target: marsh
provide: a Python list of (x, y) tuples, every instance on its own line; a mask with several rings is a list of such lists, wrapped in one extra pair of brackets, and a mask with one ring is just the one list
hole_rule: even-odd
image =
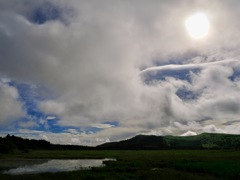
[(5, 174), (17, 175), (20, 174), (35, 174), (45, 172), (56, 172), (71, 171), (83, 169), (89, 169), (93, 167), (103, 167), (104, 165), (103, 161), (113, 160), (115, 159), (29, 159), (19, 160), (15, 159), (17, 160), (1, 160), (1, 165), (0, 165), (2, 169), (6, 169), (2, 172)]

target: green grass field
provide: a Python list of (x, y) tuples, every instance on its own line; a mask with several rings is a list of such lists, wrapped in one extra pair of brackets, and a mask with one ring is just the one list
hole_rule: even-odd
[(140, 150), (136, 151), (114, 150), (109, 151), (105, 150), (100, 150), (88, 151), (31, 151), (28, 153), (19, 153), (4, 155), (0, 155), (0, 163), (2, 158), (3, 159), (33, 158), (60, 159), (64, 158), (68, 159), (79, 158), (115, 158), (118, 160), (106, 162), (106, 166), (101, 168), (93, 168), (90, 170), (82, 170), (69, 172), (53, 173), (46, 173), (31, 175), (10, 175), (0, 174), (0, 179), (57, 179), (114, 179), (190, 179), (240, 179), (240, 151), (226, 150), (167, 150), (169, 151), (161, 150)]

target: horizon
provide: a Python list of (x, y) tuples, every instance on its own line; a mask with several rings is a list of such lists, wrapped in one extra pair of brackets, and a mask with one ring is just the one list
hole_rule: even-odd
[[(101, 150), (119, 150), (123, 149), (128, 150), (139, 149), (166, 149), (189, 149), (187, 150), (196, 149), (239, 149), (239, 141), (240, 135), (238, 134), (210, 133), (200, 133), (202, 134), (183, 136), (179, 136), (165, 135), (161, 136), (153, 135), (147, 135), (139, 134), (135, 136), (130, 138), (112, 142), (107, 142), (102, 144), (94, 145), (96, 146), (86, 145), (60, 144), (52, 143), (48, 141), (41, 139), (33, 139), (25, 138), (18, 136), (8, 134), (4, 137), (0, 137), (0, 143), (2, 144), (1, 153), (6, 154), (6, 153), (21, 152), (28, 152), (31, 150), (93, 150)], [(228, 141), (227, 147), (224, 142)], [(196, 140), (196, 136), (198, 137)]]
[(55, 144), (66, 144), (90, 146), (94, 146), (108, 142), (114, 142), (141, 134), (162, 136), (166, 135), (181, 136), (197, 135), (205, 132), (210, 133), (240, 134), (240, 48), (239, 32), (240, 26), (238, 22), (240, 1), (234, 0), (227, 1), (221, 0), (206, 1), (176, 0), (169, 1), (165, 0), (158, 1), (154, 0), (113, 1), (109, 0), (102, 2), (94, 0), (90, 2), (75, 0), (40, 0), (36, 2), (29, 0), (9, 0), (0, 2), (0, 113), (0, 136), (3, 137), (9, 134), (25, 138), (42, 139)]

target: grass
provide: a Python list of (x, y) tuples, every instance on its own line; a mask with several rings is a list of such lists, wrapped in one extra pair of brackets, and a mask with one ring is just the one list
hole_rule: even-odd
[(105, 162), (106, 166), (102, 168), (93, 168), (90, 170), (86, 170), (56, 173), (44, 173), (33, 175), (19, 175), (15, 176), (0, 174), (0, 179), (57, 179), (136, 179), (240, 179), (240, 151), (220, 150), (171, 150), (167, 151), (163, 150), (140, 150), (136, 151), (114, 150), (106, 151), (108, 150), (95, 150), (91, 151), (31, 151), (28, 153), (18, 153), (6, 155), (0, 155), (0, 163), (2, 159), (16, 159), (20, 158), (49, 159), (53, 158), (55, 159), (96, 158), (115, 158), (118, 160)]

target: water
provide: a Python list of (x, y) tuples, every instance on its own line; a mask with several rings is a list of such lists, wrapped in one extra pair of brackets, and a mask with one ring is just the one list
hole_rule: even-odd
[(89, 169), (93, 167), (102, 167), (104, 166), (103, 161), (114, 160), (116, 159), (66, 159), (68, 160), (63, 159), (59, 160), (60, 159), (56, 159), (52, 160), (22, 160), (9, 161), (1, 162), (3, 168), (3, 164), (5, 163), (5, 167), (9, 167), (11, 164), (16, 166), (12, 168), (4, 171), (3, 173), (8, 174), (14, 175), (23, 174), (35, 174), (45, 172), (54, 172), (71, 171), (85, 169)]

